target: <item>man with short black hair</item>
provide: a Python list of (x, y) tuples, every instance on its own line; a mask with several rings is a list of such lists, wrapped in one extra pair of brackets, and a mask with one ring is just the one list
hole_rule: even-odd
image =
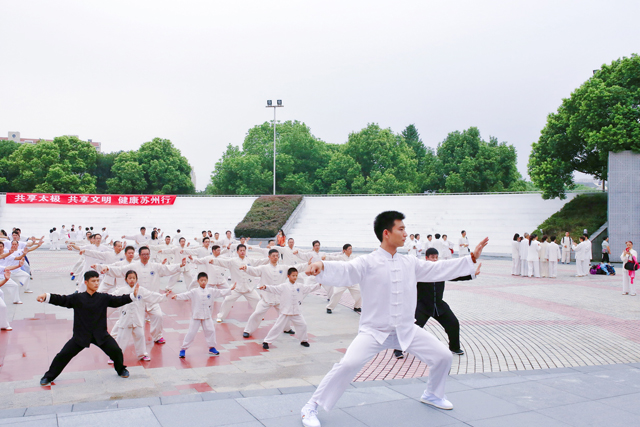
[(308, 267), (307, 274), (318, 276), (318, 281), (329, 286), (348, 286), (355, 283), (360, 283), (363, 299), (363, 309), (358, 334), (346, 351), (344, 356), (323, 379), (309, 401), (301, 410), (302, 423), (308, 427), (319, 427), (320, 423), (317, 417), (317, 406), (321, 405), (326, 410), (331, 410), (359, 370), (376, 354), (385, 349), (399, 348), (413, 354), (421, 361), (430, 367), (427, 388), (421, 398), (421, 402), (443, 409), (452, 409), (453, 405), (446, 399), (445, 392), (446, 377), (450, 369), (452, 357), (451, 352), (433, 335), (413, 323), (417, 302), (416, 283), (450, 280), (462, 276), (475, 274), (475, 262), (488, 242), (488, 237), (481, 241), (470, 256), (434, 263), (399, 254), (397, 249), (403, 247), (407, 236), (402, 213), (395, 211), (387, 211), (378, 215), (374, 222), (374, 231), (381, 244), (376, 251), (359, 257), (351, 262), (315, 262)]

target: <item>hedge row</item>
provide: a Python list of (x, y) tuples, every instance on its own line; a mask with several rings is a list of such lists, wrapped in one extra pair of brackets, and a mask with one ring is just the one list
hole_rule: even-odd
[(563, 206), (562, 209), (551, 216), (540, 225), (534, 232), (540, 237), (544, 234), (551, 236), (556, 235), (559, 241), (564, 235), (566, 231), (569, 231), (572, 238), (577, 241), (578, 237), (582, 235), (585, 228), (590, 234), (599, 229), (607, 220), (607, 193), (579, 195)]
[(255, 200), (251, 208), (242, 221), (236, 226), (234, 231), (236, 236), (244, 236), (256, 238), (266, 238), (273, 237), (277, 234), (278, 230), (282, 228), (290, 216), (302, 200), (302, 196), (297, 195), (291, 196), (262, 196)]

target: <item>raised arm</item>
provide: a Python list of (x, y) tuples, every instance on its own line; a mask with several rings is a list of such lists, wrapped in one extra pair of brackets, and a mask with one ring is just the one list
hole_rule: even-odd
[(307, 268), (306, 275), (316, 275), (318, 282), (328, 286), (347, 287), (358, 283), (362, 283), (362, 279), (365, 273), (365, 265), (366, 261), (365, 257), (360, 257), (352, 261), (333, 261), (325, 262), (321, 261), (310, 264)]

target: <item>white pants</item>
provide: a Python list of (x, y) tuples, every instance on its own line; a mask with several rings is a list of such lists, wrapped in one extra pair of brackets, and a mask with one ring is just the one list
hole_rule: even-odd
[(362, 304), (362, 301), (360, 289), (358, 285), (346, 287), (337, 287), (333, 288), (333, 293), (331, 297), (330, 296), (330, 301), (326, 308), (333, 310), (338, 305), (340, 301), (342, 296), (346, 290), (350, 290), (349, 291), (355, 302), (354, 304), (354, 308), (361, 308)]
[[(631, 284), (629, 275), (627, 270), (623, 270), (622, 274), (623, 278), (623, 292), (625, 293), (636, 294), (636, 289), (635, 284), (636, 283)], [(640, 277), (640, 274), (636, 276)], [(635, 278), (634, 277), (634, 281), (635, 283)]]
[(222, 304), (220, 311), (217, 316), (217, 317), (221, 319), (225, 319), (228, 315), (232, 307), (234, 302), (237, 301), (242, 295), (248, 302), (254, 311), (260, 299), (260, 297), (255, 289), (249, 292), (243, 293), (233, 290), (232, 290), (230, 294), (226, 296)]
[(558, 277), (557, 276), (557, 268), (558, 262), (556, 261), (549, 261), (549, 277), (554, 278)]
[(543, 277), (549, 277), (549, 261), (547, 260), (540, 260), (540, 275)]
[(581, 260), (576, 260), (576, 274), (579, 276), (584, 276), (588, 274), (589, 274), (589, 260), (583, 259), (579, 259)]
[(78, 280), (78, 281), (82, 281), (84, 279), (79, 277), (78, 276), (81, 271), (82, 271), (84, 264), (84, 257), (80, 256), (74, 265), (71, 270)]
[[(262, 320), (264, 320), (264, 316), (270, 308), (275, 309), (279, 317), (280, 315), (279, 304), (270, 304), (266, 302), (261, 298), (254, 311), (247, 322), (244, 331), (250, 335), (257, 330)], [(288, 322), (283, 326), (283, 330), (281, 332), (290, 330), (291, 328), (290, 322)]]
[(150, 332), (153, 342), (157, 341), (163, 337), (163, 313), (159, 305), (160, 304), (155, 303), (145, 311), (149, 314), (150, 320)]
[(538, 260), (534, 260), (536, 261), (528, 261), (528, 277), (534, 277), (539, 278), (540, 276), (540, 264)]
[[(14, 279), (10, 279), (2, 286), (2, 290), (6, 291), (7, 293), (10, 289), (13, 293), (13, 303), (18, 303), (21, 301), (19, 291), (20, 285), (13, 280)], [(7, 301), (8, 299), (8, 294), (7, 296)]]
[(288, 315), (280, 314), (274, 325), (268, 333), (264, 340), (267, 343), (273, 343), (282, 333), (284, 326), (289, 323), (294, 325), (296, 329), (296, 337), (302, 342), (308, 341), (307, 326), (303, 316), (301, 314), (295, 315)]
[(581, 274), (585, 275), (585, 276), (590, 274), (590, 268), (591, 260), (587, 259), (583, 259), (585, 260), (582, 260), (582, 269), (583, 273)]
[(561, 262), (564, 263), (570, 263), (571, 261), (571, 255), (570, 257), (571, 252), (569, 248), (565, 249), (566, 248), (562, 248)]
[(208, 347), (216, 347), (217, 344), (214, 324), (212, 318), (206, 319), (191, 319), (188, 332), (185, 337), (181, 348), (186, 350), (194, 343), (195, 337), (201, 326), (202, 326)]
[(125, 328), (116, 328), (117, 332), (115, 340), (120, 348), (124, 352), (128, 345), (132, 336), (133, 338), (136, 355), (139, 359), (145, 356), (149, 356), (146, 350), (144, 327), (129, 326)]
[(526, 258), (520, 258), (520, 275), (523, 276), (527, 276), (527, 262)]
[(520, 275), (521, 265), (519, 256), (515, 258), (512, 258), (512, 275)]
[(24, 291), (29, 291), (30, 289), (30, 274), (25, 271), (19, 268), (11, 271), (11, 278), (16, 282), (18, 282), (24, 286)]
[(7, 308), (4, 299), (4, 295), (2, 290), (0, 288), (0, 329), (5, 329), (10, 327), (10, 325), (7, 318)]
[[(359, 332), (348, 348), (344, 356), (323, 379), (314, 393), (310, 401), (315, 402), (328, 411), (333, 407), (355, 376), (365, 364), (379, 352), (386, 349), (401, 349), (400, 344), (395, 333), (390, 334), (382, 344), (378, 343), (373, 336)], [(448, 348), (435, 337), (424, 329), (414, 325), (416, 329), (416, 335), (406, 351), (412, 354), (429, 367), (429, 373), (426, 392), (444, 399), (446, 378), (451, 367), (452, 355)]]

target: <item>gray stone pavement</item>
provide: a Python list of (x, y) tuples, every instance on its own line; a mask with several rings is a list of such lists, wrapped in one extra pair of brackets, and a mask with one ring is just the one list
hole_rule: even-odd
[[(476, 374), (451, 375), (447, 383), (447, 395), (454, 405), (452, 411), (442, 411), (420, 403), (419, 398), (425, 387), (427, 378), (421, 378), (353, 383), (330, 413), (320, 410), (319, 417), (324, 426), (408, 427), (413, 426), (535, 427), (586, 426), (635, 426), (640, 424), (640, 363), (567, 368)], [(129, 427), (179, 427), (187, 425), (191, 427), (219, 426), (234, 427), (278, 427), (301, 426), (299, 410), (310, 397), (314, 386), (218, 393), (212, 392), (174, 396), (88, 402), (62, 405), (0, 410), (0, 426), (33, 427), (108, 426)]]

